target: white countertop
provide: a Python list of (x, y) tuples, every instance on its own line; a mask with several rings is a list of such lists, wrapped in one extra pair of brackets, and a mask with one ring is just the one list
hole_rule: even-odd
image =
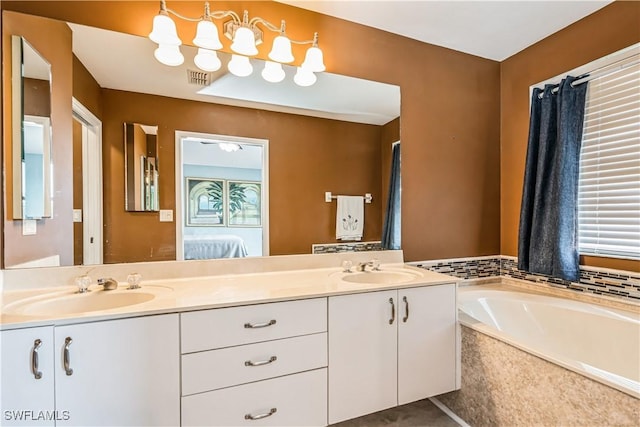
[(2, 295), (2, 312), (0, 316), (0, 330), (49, 325), (60, 325), (168, 313), (256, 304), (280, 301), (302, 299), (430, 285), (459, 282), (458, 278), (407, 265), (402, 263), (381, 264), (381, 271), (403, 271), (412, 272), (418, 276), (414, 280), (397, 283), (374, 284), (368, 283), (352, 283), (340, 279), (347, 273), (342, 273), (340, 268), (316, 268), (285, 271), (238, 274), (225, 274), (213, 276), (170, 279), (143, 280), (141, 290), (127, 290), (127, 283), (121, 282), (117, 290), (110, 291), (98, 290), (96, 285), (91, 285), (92, 293), (128, 293), (143, 292), (155, 294), (155, 298), (147, 302), (106, 310), (67, 314), (31, 315), (11, 313), (14, 307), (27, 299), (38, 300), (74, 294), (77, 288), (71, 286), (51, 288), (5, 291)]

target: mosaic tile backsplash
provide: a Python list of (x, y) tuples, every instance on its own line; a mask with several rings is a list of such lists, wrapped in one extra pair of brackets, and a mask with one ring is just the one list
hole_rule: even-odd
[(538, 283), (546, 283), (554, 286), (591, 294), (631, 299), (640, 302), (640, 274), (624, 271), (611, 271), (595, 269), (581, 269), (580, 282), (573, 282), (542, 275), (529, 273), (518, 269), (516, 258), (495, 256), (491, 257), (475, 258), (460, 260), (426, 262), (415, 264), (419, 267), (465, 279), (471, 279), (503, 276)]
[(350, 252), (373, 251), (377, 251), (384, 250), (381, 245), (381, 242), (352, 242), (346, 243), (324, 244), (316, 244), (312, 245), (312, 254), (324, 254), (329, 253)]

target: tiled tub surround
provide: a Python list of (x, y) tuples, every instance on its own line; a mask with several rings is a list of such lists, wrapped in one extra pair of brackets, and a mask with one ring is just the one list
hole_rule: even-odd
[(586, 294), (625, 299), (640, 303), (640, 274), (627, 271), (582, 267), (579, 282), (571, 282), (542, 275), (527, 273), (517, 268), (517, 259), (513, 257), (501, 256), (482, 257), (416, 262), (411, 264), (434, 271), (458, 277), (464, 279), (478, 279), (495, 277), (499, 276), (521, 280), (538, 284), (552, 286)]
[(458, 391), (442, 395), (437, 398), (473, 427), (492, 426), (581, 426), (637, 426), (640, 419), (640, 401), (631, 396), (530, 354), (510, 345), (462, 325), (462, 388)]

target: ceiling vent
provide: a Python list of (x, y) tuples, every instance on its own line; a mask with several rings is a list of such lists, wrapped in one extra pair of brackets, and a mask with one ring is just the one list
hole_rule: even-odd
[(188, 79), (188, 83), (191, 84), (201, 86), (207, 86), (211, 83), (212, 77), (211, 73), (187, 69)]

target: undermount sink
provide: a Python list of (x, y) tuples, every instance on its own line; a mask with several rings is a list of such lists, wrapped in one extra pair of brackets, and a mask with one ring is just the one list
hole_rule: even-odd
[(56, 294), (16, 301), (5, 306), (3, 310), (6, 314), (37, 316), (65, 315), (109, 310), (149, 302), (156, 297), (155, 288), (152, 292), (143, 290), (129, 291), (125, 289), (112, 291), (96, 290), (84, 294), (72, 293)]
[(369, 271), (349, 273), (340, 273), (340, 280), (353, 283), (366, 284), (399, 284), (409, 282), (417, 279), (422, 276), (418, 273), (409, 271), (393, 270), (382, 270), (378, 271)]

